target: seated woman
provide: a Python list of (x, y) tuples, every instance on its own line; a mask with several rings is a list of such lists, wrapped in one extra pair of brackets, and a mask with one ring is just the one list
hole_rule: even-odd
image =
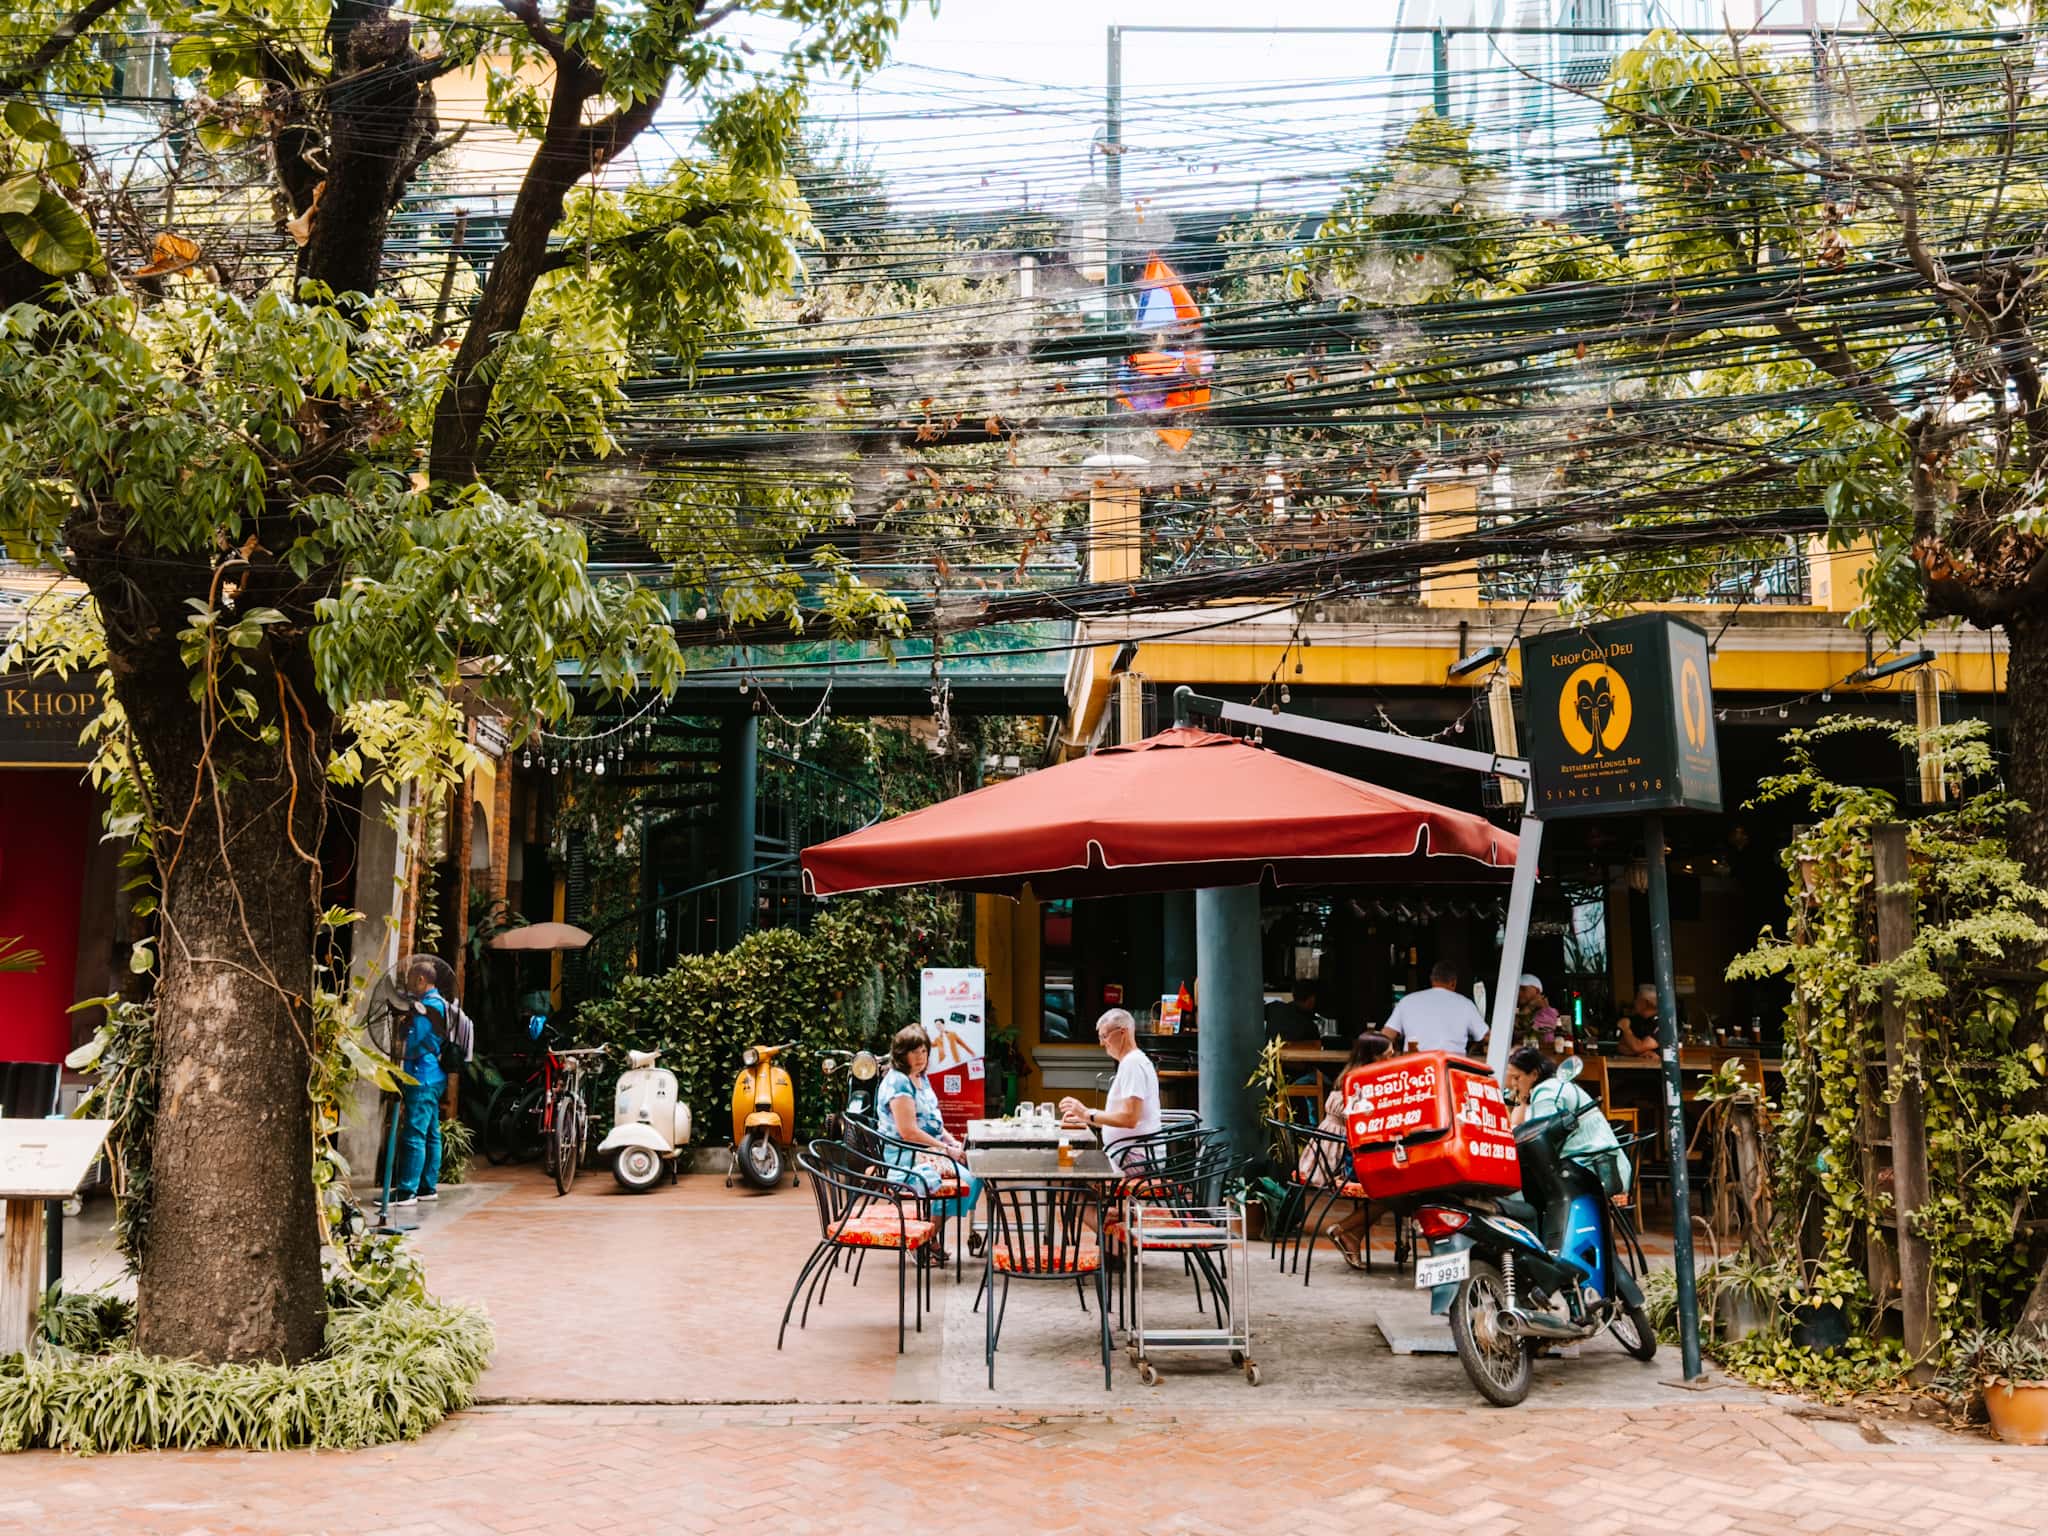
[(1561, 1147), (1562, 1153), (1601, 1171), (1603, 1185), (1612, 1196), (1631, 1188), (1631, 1165), (1607, 1119), (1596, 1108), (1581, 1114), (1594, 1100), (1581, 1086), (1557, 1076), (1557, 1064), (1539, 1048), (1524, 1045), (1509, 1056), (1505, 1083), (1515, 1102), (1510, 1117), (1512, 1126), (1558, 1114), (1578, 1114), (1575, 1126)]
[[(1365, 1201), (1357, 1201), (1343, 1218), (1326, 1225), (1324, 1233), (1352, 1270), (1364, 1270), (1364, 1247), (1373, 1212)], [(1341, 1184), (1353, 1180), (1348, 1158), (1326, 1143), (1314, 1141), (1302, 1152), (1298, 1172), (1305, 1184)], [(1373, 1028), (1357, 1036), (1344, 1069), (1345, 1073), (1391, 1052), (1391, 1041), (1381, 1032)], [(1343, 1138), (1347, 1136), (1342, 1107), (1341, 1073), (1338, 1086), (1326, 1095), (1323, 1118), (1316, 1129)]]
[(888, 1152), (895, 1179), (914, 1184), (928, 1197), (949, 1180), (962, 1184), (960, 1195), (935, 1203), (935, 1210), (950, 1215), (974, 1210), (980, 1185), (967, 1174), (964, 1162), (952, 1161), (963, 1153), (963, 1143), (946, 1131), (936, 1095), (927, 1076), (930, 1052), (929, 1040), (922, 1027), (913, 1025), (898, 1031), (890, 1046), (891, 1069), (883, 1078), (876, 1096), (881, 1130), (912, 1149), (930, 1148), (931, 1156), (892, 1147)]

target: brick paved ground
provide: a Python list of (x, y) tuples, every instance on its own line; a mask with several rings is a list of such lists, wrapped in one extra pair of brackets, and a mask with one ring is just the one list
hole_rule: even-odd
[(1927, 1447), (1870, 1445), (1771, 1409), (1678, 1408), (1647, 1412), (1450, 1410), (1017, 1415), (956, 1409), (632, 1409), (532, 1407), (473, 1410), (420, 1444), (353, 1456), (207, 1454), (69, 1459), (37, 1454), (0, 1463), (0, 1532), (103, 1536), (239, 1536), (343, 1532), (356, 1536), (523, 1536), (527, 1533), (916, 1532), (945, 1536), (1136, 1532), (1317, 1536), (1323, 1533), (1609, 1536), (1613, 1533), (1906, 1533), (1947, 1536), (2040, 1531), (2048, 1504), (2048, 1458), (1967, 1440)]
[[(1118, 1354), (1115, 1391), (1104, 1394), (1091, 1329), (1070, 1288), (1046, 1287), (1012, 1300), (994, 1393), (986, 1387), (973, 1282), (940, 1284), (937, 1311), (903, 1357), (895, 1354), (893, 1276), (874, 1267), (858, 1291), (842, 1286), (779, 1355), (773, 1328), (816, 1225), (807, 1189), (755, 1197), (700, 1178), (643, 1198), (620, 1195), (600, 1176), (559, 1200), (533, 1169), (494, 1170), (429, 1214), (419, 1240), (437, 1289), (489, 1307), (500, 1348), (483, 1388), (488, 1405), (459, 1416), (422, 1443), (355, 1454), (0, 1457), (0, 1535), (73, 1536), (524, 1536), (528, 1533), (875, 1532), (1125, 1533), (1571, 1533), (2004, 1533), (2048, 1530), (2048, 1453), (2009, 1450), (1975, 1438), (1811, 1420), (1752, 1391), (1678, 1391), (1669, 1354), (1643, 1367), (1604, 1343), (1541, 1367), (1529, 1404), (1508, 1413), (1479, 1407), (1453, 1358), (1390, 1353), (1381, 1331), (1430, 1324), (1406, 1277), (1363, 1277), (1323, 1258), (1310, 1285), (1255, 1267), (1257, 1348), (1268, 1382), (1255, 1390), (1226, 1368), (1176, 1360), (1162, 1386), (1143, 1388)], [(1167, 1272), (1161, 1303), (1186, 1305), (1185, 1282)]]

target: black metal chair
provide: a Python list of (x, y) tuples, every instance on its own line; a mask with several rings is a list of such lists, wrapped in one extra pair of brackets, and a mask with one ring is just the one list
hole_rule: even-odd
[[(1292, 1215), (1301, 1217), (1294, 1229), (1291, 1259), (1280, 1260), (1302, 1273), (1305, 1287), (1309, 1282), (1321, 1220), (1339, 1201), (1352, 1200), (1367, 1216), (1360, 1244), (1361, 1257), (1368, 1272), (1371, 1265), (1370, 1233), (1372, 1212), (1363, 1188), (1353, 1177), (1348, 1142), (1343, 1135), (1279, 1118), (1268, 1118), (1265, 1123), (1276, 1135), (1286, 1169), (1288, 1194), (1268, 1254), (1279, 1260)], [(1308, 1251), (1307, 1264), (1300, 1258), (1305, 1239)]]
[[(1097, 1313), (1106, 1392), (1111, 1388), (1111, 1352), (1104, 1240), (1105, 1194), (1087, 1185), (1066, 1183), (1033, 1184), (1004, 1182), (987, 1185), (990, 1220), (984, 1258), (988, 1306), (985, 1313), (986, 1355), (990, 1390), (994, 1389), (995, 1360), (1012, 1280), (1073, 1281), (1081, 1292), (1084, 1315), (1087, 1307), (1082, 1281), (1092, 1275), (1098, 1298)], [(1002, 1281), (998, 1298), (996, 1279)]]
[[(850, 1121), (846, 1127), (846, 1143), (868, 1160), (874, 1169), (902, 1184), (919, 1202), (921, 1213), (943, 1230), (946, 1213), (934, 1213), (934, 1204), (949, 1199), (961, 1202), (953, 1214), (956, 1232), (954, 1255), (957, 1281), (963, 1272), (962, 1252), (965, 1248), (972, 1213), (964, 1198), (972, 1186), (972, 1176), (963, 1157), (943, 1150), (910, 1143), (866, 1123)], [(920, 1159), (931, 1163), (940, 1177), (928, 1191), (921, 1182), (907, 1178), (908, 1172)]]
[[(798, 1327), (805, 1327), (813, 1298), (820, 1296), (840, 1258), (877, 1249), (894, 1249), (898, 1258), (898, 1353), (904, 1353), (906, 1310), (912, 1256), (936, 1240), (937, 1224), (912, 1212), (917, 1203), (912, 1189), (869, 1171), (868, 1158), (843, 1144), (815, 1140), (798, 1158), (799, 1169), (809, 1174), (819, 1213), (820, 1237), (797, 1277), (779, 1329), (777, 1347), (781, 1349), (792, 1309), (800, 1292), (806, 1296)], [(929, 1303), (929, 1265), (916, 1265), (916, 1328), (921, 1333), (922, 1312)]]

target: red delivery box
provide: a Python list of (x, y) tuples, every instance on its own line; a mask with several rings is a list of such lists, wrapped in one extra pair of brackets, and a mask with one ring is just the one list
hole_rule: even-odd
[(1356, 1176), (1370, 1200), (1389, 1200), (1422, 1192), (1513, 1191), (1520, 1187), (1518, 1158), (1507, 1108), (1498, 1085), (1485, 1064), (1441, 1051), (1396, 1056), (1348, 1070), (1341, 1083), (1343, 1113)]

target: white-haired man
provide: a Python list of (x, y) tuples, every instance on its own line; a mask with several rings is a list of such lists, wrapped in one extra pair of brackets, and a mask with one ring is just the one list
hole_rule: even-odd
[(1099, 1043), (1117, 1064), (1117, 1071), (1105, 1097), (1105, 1108), (1093, 1111), (1071, 1095), (1060, 1102), (1061, 1119), (1066, 1126), (1100, 1126), (1104, 1150), (1115, 1159), (1119, 1143), (1160, 1130), (1162, 1124), (1159, 1082), (1155, 1067), (1137, 1046), (1134, 1016), (1122, 1008), (1112, 1008), (1101, 1014), (1096, 1026)]

